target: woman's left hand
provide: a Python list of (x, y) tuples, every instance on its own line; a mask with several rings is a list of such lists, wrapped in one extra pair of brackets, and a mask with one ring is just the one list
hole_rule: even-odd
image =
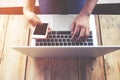
[(71, 26), (71, 30), (72, 40), (75, 41), (80, 42), (81, 41), (85, 41), (89, 36), (90, 30), (89, 19), (89, 15), (83, 15), (79, 14), (75, 19), (72, 24)]

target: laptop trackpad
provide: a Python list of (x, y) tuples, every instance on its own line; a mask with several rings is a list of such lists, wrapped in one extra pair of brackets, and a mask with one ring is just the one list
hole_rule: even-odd
[(76, 15), (54, 15), (53, 18), (53, 30), (62, 31), (66, 31), (70, 30), (71, 25)]

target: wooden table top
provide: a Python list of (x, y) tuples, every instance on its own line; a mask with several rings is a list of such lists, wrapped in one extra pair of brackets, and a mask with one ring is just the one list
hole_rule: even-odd
[[(113, 52), (104, 56), (99, 57), (95, 58), (43, 58), (33, 59), (24, 55), (19, 52), (15, 51), (16, 50), (11, 49), (11, 46), (14, 45), (24, 46), (29, 44), (29, 30), (28, 26), (29, 26), (26, 22), (23, 15), (0, 15), (0, 80), (120, 80), (120, 50)], [(120, 15), (100, 15), (96, 18), (97, 24), (98, 27), (99, 25), (100, 29), (99, 33), (101, 33), (101, 39), (102, 45), (120, 45)]]

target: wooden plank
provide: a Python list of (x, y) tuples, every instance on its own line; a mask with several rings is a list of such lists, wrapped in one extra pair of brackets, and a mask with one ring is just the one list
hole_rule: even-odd
[[(79, 66), (78, 64), (79, 68), (79, 79), (82, 80), (105, 80), (104, 67), (103, 57), (101, 56), (102, 57), (92, 58), (79, 58)], [(99, 16), (97, 15), (95, 15), (96, 29), (97, 33), (98, 45), (101, 45), (100, 28), (99, 20)]]
[(78, 69), (77, 71), (78, 67), (77, 60), (75, 59), (55, 58), (57, 59), (53, 58), (55, 59), (47, 58), (39, 58), (35, 59), (29, 58), (28, 59), (27, 69), (26, 80), (78, 80)]
[(3, 80), (24, 80), (25, 71), (26, 63), (26, 56), (22, 55), (21, 53), (16, 51), (11, 48), (11, 46), (19, 46), (17, 45), (21, 46), (29, 44), (28, 43), (28, 30), (29, 32), (26, 22), (25, 24), (25, 20), (23, 16), (24, 15), (10, 15), (9, 18), (9, 20), (7, 28), (5, 43), (5, 46), (3, 52), (3, 57), (1, 61), (0, 70), (0, 79)]
[(105, 80), (104, 70), (104, 66), (103, 59), (102, 57), (99, 57), (95, 58), (89, 58), (79, 59), (79, 76), (80, 80)]
[[(102, 35), (102, 39), (103, 45), (120, 45), (120, 16), (118, 15), (102, 15), (100, 16), (100, 20)], [(105, 67), (107, 80), (120, 80), (120, 50), (113, 52), (104, 56), (105, 60)]]
[(4, 48), (4, 44), (6, 33), (8, 20), (8, 15), (0, 15), (0, 35), (1, 33), (0, 40), (0, 60), (2, 58), (3, 48)]
[(118, 15), (104, 15), (102, 16), (101, 14), (100, 19), (101, 28), (102, 36), (102, 41), (104, 45), (120, 45), (120, 16)]
[[(1, 8), (0, 6), (0, 14), (23, 14), (23, 7), (9, 7)], [(35, 9), (35, 13), (40, 14), (40, 11), (39, 6), (36, 6)]]
[(53, 58), (52, 65), (52, 80), (78, 80), (78, 59), (76, 58)]
[[(27, 63), (27, 67), (26, 72), (25, 80), (51, 80), (51, 77), (52, 73), (51, 75), (52, 63), (52, 58), (32, 58), (28, 57)], [(32, 37), (31, 33), (32, 35), (32, 30), (31, 29), (30, 34), (29, 38), (30, 36), (29, 43), (31, 45), (32, 38), (30, 37)]]
[(96, 27), (97, 39), (98, 45), (101, 45), (101, 34), (100, 27), (99, 16), (97, 15), (95, 15), (95, 19)]
[(39, 58), (33, 59), (29, 57), (28, 60), (27, 68), (26, 79), (24, 80), (51, 80), (51, 67), (52, 69), (51, 63), (51, 61), (52, 63), (51, 58)]

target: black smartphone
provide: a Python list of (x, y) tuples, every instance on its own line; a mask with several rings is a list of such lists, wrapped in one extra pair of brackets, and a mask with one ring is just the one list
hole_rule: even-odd
[(32, 38), (46, 38), (47, 37), (48, 27), (48, 23), (44, 23), (41, 25), (37, 25), (33, 33)]

